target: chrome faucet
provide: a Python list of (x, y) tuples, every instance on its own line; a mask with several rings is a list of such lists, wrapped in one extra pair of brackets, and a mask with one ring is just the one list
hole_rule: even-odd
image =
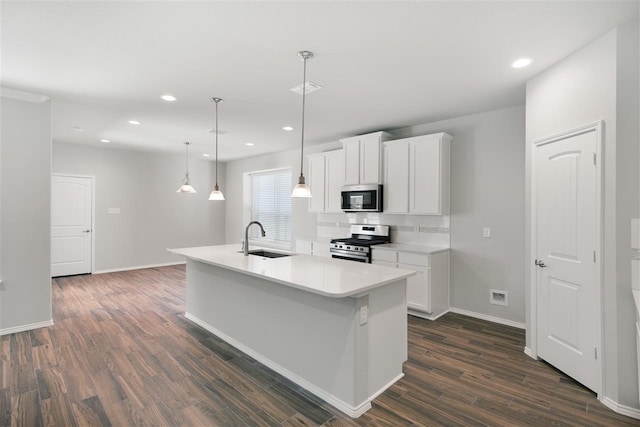
[(248, 231), (250, 227), (252, 224), (256, 224), (260, 227), (262, 235), (262, 237), (265, 237), (266, 235), (265, 231), (261, 223), (257, 221), (251, 221), (246, 227), (245, 232), (243, 250), (244, 248), (244, 256), (248, 256), (249, 252)]

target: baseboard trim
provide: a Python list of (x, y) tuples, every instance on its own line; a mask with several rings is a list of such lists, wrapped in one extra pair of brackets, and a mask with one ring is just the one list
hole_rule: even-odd
[(0, 329), (0, 336), (5, 335), (22, 332), (38, 329), (40, 328), (53, 326), (54, 324), (53, 320), (47, 320), (49, 321), (40, 322), (12, 327), (10, 328)]
[(533, 355), (533, 351), (528, 347), (525, 347), (524, 350), (525, 355), (526, 355), (535, 360), (539, 360), (538, 359), (537, 357)]
[(496, 317), (480, 313), (470, 311), (458, 308), (452, 307), (450, 309), (451, 312), (468, 316), (508, 326), (515, 327), (521, 329), (526, 329), (526, 324)]
[[(371, 408), (371, 400), (383, 392), (384, 388), (373, 394), (368, 400), (357, 406), (352, 406), (347, 403), (310, 383), (301, 377), (262, 355), (222, 332), (193, 314), (186, 312), (184, 317), (186, 318), (249, 356), (320, 398), (338, 409), (353, 418), (357, 418)], [(400, 373), (400, 376), (385, 387), (392, 385), (398, 379), (405, 375)]]
[(601, 403), (610, 409), (617, 413), (637, 419), (640, 419), (640, 409), (634, 408), (624, 405), (622, 405), (614, 401), (611, 398), (605, 397), (600, 399)]
[(93, 272), (93, 274), (100, 274), (117, 272), (134, 270), (152, 268), (179, 265), (186, 264), (185, 260), (180, 262), (174, 262), (168, 263), (154, 264), (138, 266), (134, 266), (122, 268), (112, 269), (98, 270)]
[(423, 318), (429, 320), (434, 321), (438, 319), (448, 313), (451, 310), (446, 310), (442, 312), (435, 315), (426, 313), (411, 309), (408, 309), (408, 314), (417, 317)]

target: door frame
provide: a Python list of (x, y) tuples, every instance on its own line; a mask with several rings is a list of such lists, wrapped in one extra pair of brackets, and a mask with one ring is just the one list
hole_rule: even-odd
[(534, 140), (531, 155), (531, 166), (530, 221), (530, 255), (527, 261), (529, 266), (529, 295), (530, 342), (524, 353), (535, 359), (538, 359), (538, 328), (537, 319), (538, 269), (534, 267), (537, 251), (537, 187), (538, 169), (537, 165), (538, 157), (537, 147), (589, 132), (595, 132), (596, 140), (596, 224), (598, 228), (595, 233), (596, 273), (599, 302), (599, 331), (596, 332), (598, 353), (596, 361), (598, 367), (597, 394), (598, 400), (602, 399), (603, 395), (605, 356), (603, 348), (604, 321), (603, 256), (603, 225), (602, 180), (604, 163), (602, 146), (604, 139), (604, 123), (601, 119), (572, 129)]
[[(52, 173), (51, 186), (53, 185), (53, 176), (63, 177), (82, 178), (89, 179), (91, 182), (91, 247), (91, 256), (90, 275), (95, 271), (95, 228), (95, 216), (96, 212), (95, 207), (95, 176), (89, 175), (84, 175), (64, 173)], [(51, 232), (51, 226), (50, 229), (50, 240), (52, 239)]]

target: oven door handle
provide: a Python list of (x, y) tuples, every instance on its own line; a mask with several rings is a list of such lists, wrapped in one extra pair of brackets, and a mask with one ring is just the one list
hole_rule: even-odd
[(363, 252), (361, 252), (363, 253), (350, 251), (331, 248), (330, 249), (330, 253), (335, 254), (333, 253), (337, 254), (354, 258), (364, 258), (364, 259), (368, 258), (368, 254)]

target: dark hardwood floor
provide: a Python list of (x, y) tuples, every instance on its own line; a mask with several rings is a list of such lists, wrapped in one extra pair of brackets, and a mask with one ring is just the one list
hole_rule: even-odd
[(524, 334), (521, 330), (450, 313), (435, 322), (409, 317), (409, 360), (404, 365), (405, 377), (376, 399), (372, 409), (357, 419), (351, 419), (223, 342), (184, 318), (185, 288), (184, 265), (116, 273), (58, 278), (53, 281), (54, 326), (0, 337), (0, 425), (5, 426), (182, 426), (363, 426), (395, 426), (414, 425), (437, 426), (526, 426), (568, 425), (579, 426), (639, 426), (640, 421), (619, 415), (600, 404), (594, 394), (544, 363), (532, 360), (523, 353)]

